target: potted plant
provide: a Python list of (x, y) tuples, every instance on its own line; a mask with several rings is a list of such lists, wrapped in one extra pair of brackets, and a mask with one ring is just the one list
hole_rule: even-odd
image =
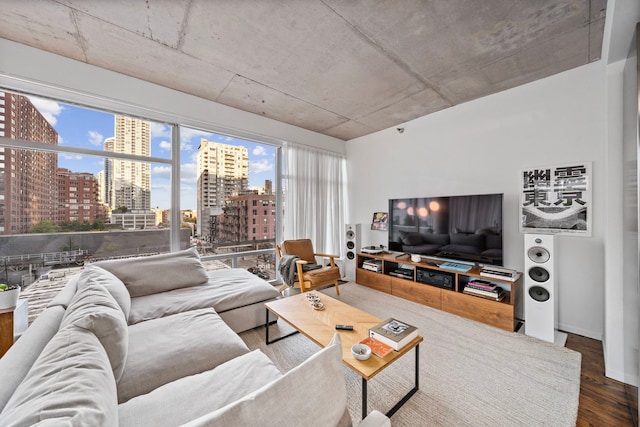
[(10, 286), (5, 284), (0, 284), (0, 309), (7, 309), (15, 307), (17, 303), (20, 292), (20, 288), (18, 285), (14, 285)]

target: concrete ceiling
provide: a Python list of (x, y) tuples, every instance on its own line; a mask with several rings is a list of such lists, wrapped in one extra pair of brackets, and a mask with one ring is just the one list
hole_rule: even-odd
[(347, 140), (393, 126), (465, 102), (571, 69), (600, 59), (607, 0), (207, 0), (0, 0), (0, 37), (34, 47), (317, 132)]

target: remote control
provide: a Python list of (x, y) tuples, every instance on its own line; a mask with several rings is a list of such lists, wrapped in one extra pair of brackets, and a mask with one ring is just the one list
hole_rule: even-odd
[(338, 330), (353, 330), (353, 326), (351, 325), (345, 325), (337, 324), (336, 326), (335, 324), (335, 329)]

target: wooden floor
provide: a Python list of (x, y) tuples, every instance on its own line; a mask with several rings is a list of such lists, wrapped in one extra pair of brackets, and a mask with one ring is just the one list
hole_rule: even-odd
[(604, 377), (604, 359), (602, 345), (600, 341), (568, 333), (566, 347), (582, 353), (581, 386), (577, 423), (577, 427), (588, 426), (595, 426), (638, 427), (638, 388)]

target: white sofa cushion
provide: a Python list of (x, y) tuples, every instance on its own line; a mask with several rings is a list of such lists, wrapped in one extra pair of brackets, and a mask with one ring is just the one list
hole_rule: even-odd
[(250, 351), (241, 338), (230, 329), (213, 309), (211, 308), (190, 311), (143, 322), (129, 326), (129, 343), (128, 356), (124, 372), (118, 384), (118, 395), (120, 404), (136, 396), (147, 393), (165, 384), (183, 377), (200, 373), (212, 369), (221, 364)]
[(111, 272), (123, 281), (129, 291), (131, 297), (136, 297), (187, 287), (200, 285), (207, 282), (208, 278), (195, 247), (182, 251), (151, 256), (114, 260), (100, 261), (93, 264)]
[(54, 335), (58, 332), (60, 323), (64, 313), (64, 308), (60, 306), (54, 306), (46, 309), (41, 313), (24, 333), (20, 336), (19, 344), (13, 345), (4, 356), (0, 357), (0, 412), (4, 408), (13, 393), (27, 374), (29, 370), (44, 348)]
[(7, 426), (30, 426), (39, 423), (50, 425), (99, 426), (115, 426), (118, 422), (116, 386), (109, 360), (103, 347), (93, 333), (73, 326), (69, 326), (59, 331), (49, 342), (7, 404), (0, 416), (0, 424)]
[(185, 288), (134, 298), (128, 320), (131, 324), (189, 310), (212, 307), (219, 313), (245, 306), (277, 298), (280, 294), (277, 289), (266, 281), (243, 269), (234, 268), (214, 271), (208, 273), (208, 282), (201, 286)]
[(237, 401), (185, 424), (190, 427), (201, 426), (289, 426), (322, 427), (339, 425), (344, 419), (347, 397), (342, 364), (342, 348), (339, 335), (335, 334), (333, 340), (327, 347), (315, 354), (303, 363), (285, 374), (282, 377)]
[(146, 394), (133, 398), (119, 406), (119, 427), (172, 425), (177, 426), (220, 408), (281, 377), (281, 373), (263, 352), (256, 350), (226, 362), (211, 370), (198, 374), (184, 377), (160, 387)]
[(122, 376), (127, 357), (129, 340), (127, 323), (123, 312), (111, 294), (101, 285), (96, 284), (79, 288), (68, 307), (62, 320), (60, 327), (63, 328), (68, 325), (73, 325), (90, 331), (96, 335), (108, 355), (116, 382)]
[(89, 264), (84, 269), (80, 275), (77, 286), (79, 288), (96, 285), (96, 284), (104, 286), (107, 291), (112, 295), (122, 310), (126, 319), (128, 319), (131, 307), (131, 297), (124, 283), (112, 273), (94, 264)]

